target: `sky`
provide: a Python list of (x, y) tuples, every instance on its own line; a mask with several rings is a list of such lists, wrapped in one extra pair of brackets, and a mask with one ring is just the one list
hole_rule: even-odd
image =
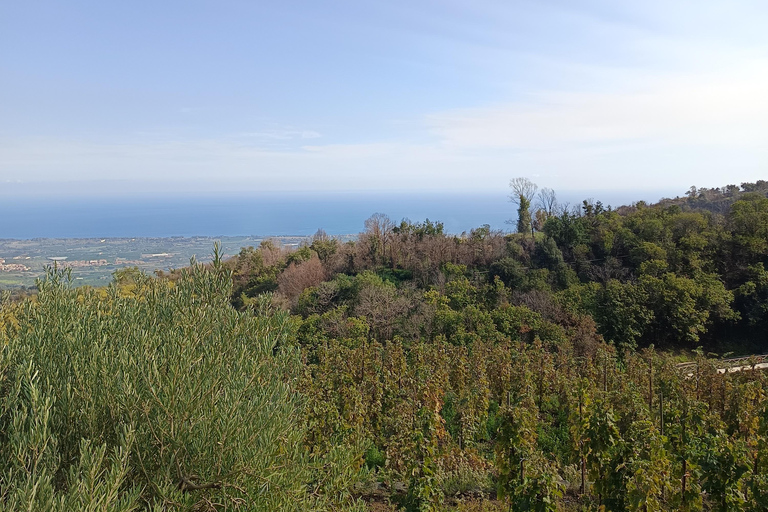
[(158, 193), (212, 193), (288, 191), (485, 192), (507, 190), (509, 179), (521, 176), (556, 190), (668, 191), (683, 194), (691, 185), (713, 187), (768, 177), (768, 3), (764, 0), (642, 0), (427, 1), (423, 0), (232, 1), (0, 1), (0, 195), (71, 189), (102, 195), (151, 191)]

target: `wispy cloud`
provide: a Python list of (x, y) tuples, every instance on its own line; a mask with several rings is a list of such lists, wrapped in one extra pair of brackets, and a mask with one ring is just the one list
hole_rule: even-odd
[(535, 177), (542, 185), (565, 189), (615, 188), (630, 189), (666, 188), (683, 191), (692, 184), (709, 186), (764, 178), (768, 165), (768, 59), (744, 58), (712, 70), (685, 70), (677, 72), (647, 72), (637, 69), (618, 71), (610, 69), (592, 70), (613, 84), (607, 91), (579, 91), (531, 92), (509, 102), (434, 112), (409, 120), (409, 137), (356, 143), (333, 141), (319, 144), (320, 134), (313, 130), (279, 127), (209, 138), (159, 138), (113, 143), (57, 138), (21, 138), (0, 140), (0, 180), (47, 181), (132, 179), (153, 183), (172, 176), (201, 191), (226, 188), (264, 190), (276, 189), (481, 190), (500, 189), (513, 176)]
[(271, 129), (269, 130), (265, 130), (250, 132), (245, 132), (240, 134), (241, 137), (257, 139), (274, 140), (283, 141), (301, 139), (313, 139), (320, 138), (321, 134), (313, 130), (278, 129)]
[(478, 108), (459, 109), (427, 115), (426, 122), (430, 129), (446, 145), (463, 148), (504, 148), (530, 150), (550, 149), (578, 145), (605, 145), (606, 151), (613, 151), (617, 143), (641, 143), (649, 145), (714, 145), (740, 147), (764, 146), (768, 135), (768, 60), (753, 60), (721, 73), (712, 72), (668, 75), (651, 78), (640, 76), (621, 91), (607, 93), (559, 92), (530, 94), (524, 100)]

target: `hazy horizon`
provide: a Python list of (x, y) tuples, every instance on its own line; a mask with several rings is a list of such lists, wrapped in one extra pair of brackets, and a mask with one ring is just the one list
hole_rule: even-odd
[[(514, 227), (505, 221), (516, 217), (515, 207), (508, 199), (507, 190), (494, 193), (352, 193), (321, 194), (313, 193), (211, 194), (206, 196), (182, 194), (170, 196), (115, 196), (99, 198), (18, 196), (0, 201), (0, 238), (91, 238), (116, 237), (227, 236), (253, 235), (258, 236), (299, 235), (308, 236), (321, 229), (332, 235), (356, 234), (364, 230), (364, 221), (374, 213), (384, 213), (397, 223), (406, 217), (415, 223), (427, 219), (444, 222), (446, 231), (457, 234), (488, 224), (494, 229), (509, 231)], [(565, 191), (558, 195), (560, 202), (578, 206), (584, 199), (592, 199), (614, 207), (640, 200), (655, 202), (669, 194), (604, 191), (588, 195)]]

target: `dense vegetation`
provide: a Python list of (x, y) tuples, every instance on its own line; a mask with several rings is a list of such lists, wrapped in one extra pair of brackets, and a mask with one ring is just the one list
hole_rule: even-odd
[(718, 353), (768, 353), (768, 182), (690, 191), (685, 197), (612, 209), (591, 201), (570, 208), (526, 180), (513, 180), (513, 200), (518, 205), (517, 234), (503, 234), (484, 226), (462, 235), (448, 235), (440, 222), (395, 223), (380, 213), (370, 218), (357, 240), (344, 245), (320, 232), (306, 246), (289, 251), (270, 241), (206, 268), (199, 265), (157, 279), (122, 271), (108, 289), (71, 289), (64, 273), (51, 270), (36, 297), (2, 303), (0, 378), (0, 498), (3, 509), (198, 510), (361, 509), (362, 499), (384, 501), (411, 510), (559, 510), (765, 510), (768, 505), (768, 390), (763, 371), (719, 372)]
[[(395, 223), (380, 213), (371, 217), (356, 242), (340, 244), (319, 232), (307, 246), (288, 252), (268, 242), (257, 249), (247, 248), (229, 263), (236, 279), (232, 303), (242, 308), (265, 292), (273, 292), (273, 302), (291, 310), (300, 320), (297, 335), (309, 373), (304, 382), (310, 401), (309, 440), (316, 449), (345, 444), (366, 446), (365, 461), (383, 479), (407, 482), (407, 492), (390, 498), (412, 508), (440, 507), (453, 496), (482, 493), (511, 498), (516, 508), (552, 509), (567, 502), (564, 492), (582, 496), (575, 506), (606, 505), (609, 510), (730, 508), (764, 508), (764, 437), (768, 423), (762, 372), (716, 373), (713, 353), (765, 353), (768, 300), (768, 183), (689, 191), (686, 197), (613, 209), (591, 200), (571, 208), (557, 204), (555, 193), (545, 189), (537, 198), (535, 184), (515, 179), (512, 196), (518, 206), (517, 234), (494, 233), (486, 226), (458, 236), (446, 234), (441, 223)], [(675, 364), (685, 359), (698, 361), (697, 369), (683, 372)]]
[(174, 283), (127, 272), (107, 289), (73, 289), (67, 272), (50, 269), (35, 298), (18, 303), (2, 302), (0, 321), (0, 509), (36, 511), (226, 510), (325, 510), (342, 504), (355, 508), (344, 487), (354, 467), (353, 454), (341, 446), (318, 459), (305, 447), (305, 398), (294, 384), (303, 372), (300, 356), (290, 340), (293, 329), (289, 315), (263, 307), (240, 314), (229, 305), (231, 278), (219, 259), (209, 270), (197, 264), (181, 272)]

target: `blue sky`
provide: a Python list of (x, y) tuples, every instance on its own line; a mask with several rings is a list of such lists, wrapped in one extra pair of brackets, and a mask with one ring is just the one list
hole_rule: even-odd
[(509, 179), (520, 175), (557, 190), (685, 191), (689, 186), (716, 186), (768, 177), (768, 3), (763, 0), (591, 1), (296, 1), (274, 2), (237, 1), (73, 2), (1, 2), (0, 7), (0, 180), (6, 192), (64, 186), (87, 188), (95, 193), (148, 190), (175, 192), (233, 192), (294, 190), (345, 191), (353, 190), (486, 192), (505, 189)]

